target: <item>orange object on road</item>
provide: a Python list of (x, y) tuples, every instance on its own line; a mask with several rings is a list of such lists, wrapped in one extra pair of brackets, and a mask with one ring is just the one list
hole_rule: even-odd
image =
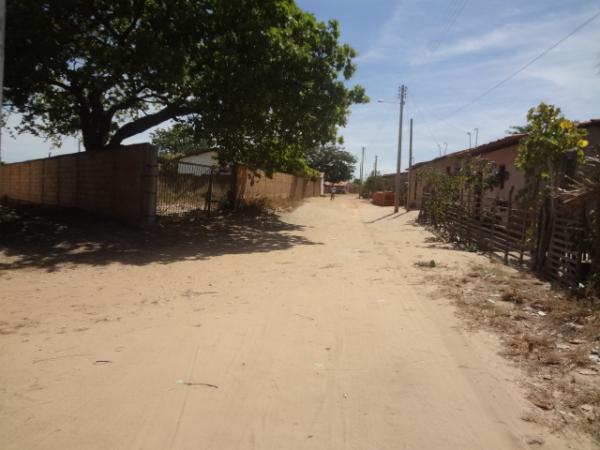
[(390, 206), (394, 205), (394, 192), (388, 191), (381, 191), (373, 193), (372, 199), (372, 203), (378, 206)]

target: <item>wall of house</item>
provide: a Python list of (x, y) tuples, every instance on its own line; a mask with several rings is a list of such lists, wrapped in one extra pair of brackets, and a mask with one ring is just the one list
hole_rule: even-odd
[(92, 213), (111, 217), (130, 223), (145, 223), (154, 220), (156, 205), (156, 188), (157, 150), (149, 144), (138, 144), (111, 151), (86, 152), (28, 161), (0, 166), (0, 199), (15, 202), (61, 208), (75, 208)]
[(586, 127), (588, 134), (587, 139), (591, 145), (600, 145), (600, 122), (596, 122), (596, 123), (590, 125)]
[[(515, 163), (518, 153), (518, 142), (495, 150), (484, 153), (480, 156), (495, 163), (499, 166), (504, 166), (508, 176), (503, 185), (492, 190), (488, 195), (492, 197), (497, 197), (502, 200), (507, 200), (513, 187), (513, 198), (515, 198), (520, 190), (525, 187), (525, 174), (516, 167)], [(461, 167), (461, 162), (466, 156), (459, 157), (448, 155), (447, 157), (430, 161), (423, 164), (419, 164), (413, 169), (409, 175), (410, 190), (409, 197), (409, 207), (420, 209), (422, 202), (423, 188), (422, 184), (418, 179), (420, 173), (426, 170), (433, 169), (437, 170), (443, 173), (447, 173), (449, 168), (453, 172)], [(587, 138), (592, 146), (600, 145), (600, 125), (597, 121), (584, 127), (589, 131)]]
[(256, 174), (243, 166), (238, 166), (236, 176), (236, 180), (237, 199), (249, 201), (263, 198), (271, 200), (298, 200), (309, 197), (321, 196), (321, 180), (312, 181), (305, 178), (283, 173), (274, 173), (270, 179), (263, 171), (258, 171)]
[(517, 196), (518, 192), (525, 187), (525, 176), (524, 172), (518, 169), (515, 164), (518, 153), (518, 143), (511, 146), (496, 150), (482, 155), (483, 158), (495, 163), (498, 167), (504, 166), (507, 176), (504, 183), (490, 191), (486, 195), (499, 198), (501, 200), (508, 200), (512, 188), (513, 190), (513, 199)]
[(445, 173), (454, 173), (461, 168), (461, 158), (450, 156), (449, 157), (431, 161), (413, 168), (408, 175), (408, 180), (410, 187), (408, 206), (413, 209), (420, 209), (421, 207), (423, 196), (423, 183), (420, 179), (420, 174), (429, 170), (436, 170)]

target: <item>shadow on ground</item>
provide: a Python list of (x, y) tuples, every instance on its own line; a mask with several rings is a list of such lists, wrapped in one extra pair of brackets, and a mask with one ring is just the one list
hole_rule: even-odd
[(79, 264), (88, 265), (104, 265), (115, 262), (133, 265), (143, 265), (151, 263), (168, 263), (185, 260), (197, 260), (221, 255), (266, 252), (287, 249), (297, 245), (319, 245), (295, 233), (304, 230), (303, 226), (285, 223), (275, 215), (264, 215), (253, 217), (232, 214), (217, 216), (210, 219), (189, 217), (163, 219), (156, 225), (143, 229), (130, 228), (119, 224), (100, 221), (77, 213), (41, 214), (37, 211), (13, 212), (4, 208), (0, 213), (0, 270), (28, 268), (43, 268), (49, 271), (58, 270), (61, 265)]

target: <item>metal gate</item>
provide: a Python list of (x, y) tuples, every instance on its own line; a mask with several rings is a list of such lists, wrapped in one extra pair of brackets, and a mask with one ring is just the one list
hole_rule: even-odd
[(157, 215), (168, 216), (175, 215), (208, 214), (226, 199), (231, 181), (231, 176), (228, 171), (224, 171), (217, 167), (191, 163), (180, 162), (169, 168), (159, 168), (157, 191)]

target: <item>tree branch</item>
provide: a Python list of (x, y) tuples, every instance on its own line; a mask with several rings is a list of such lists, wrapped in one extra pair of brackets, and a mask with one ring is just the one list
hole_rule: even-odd
[(176, 117), (190, 114), (198, 111), (190, 107), (176, 106), (170, 105), (155, 113), (144, 116), (124, 125), (116, 131), (106, 147), (109, 148), (114, 148), (119, 146), (123, 140), (140, 133), (163, 122)]

